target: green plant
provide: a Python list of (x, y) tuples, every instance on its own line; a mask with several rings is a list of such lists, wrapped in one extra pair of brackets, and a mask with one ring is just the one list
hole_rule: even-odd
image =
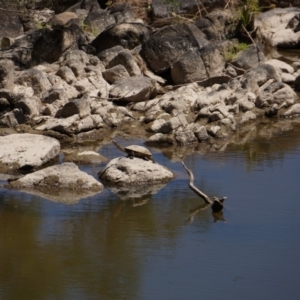
[(242, 0), (240, 5), (237, 10), (239, 21), (244, 27), (246, 27), (252, 22), (255, 15), (259, 13), (261, 9), (259, 4), (259, 0)]
[(178, 10), (179, 6), (179, 0), (164, 0), (164, 3), (170, 7), (173, 12), (176, 12)]
[(232, 45), (226, 50), (225, 49), (224, 55), (225, 59), (227, 62), (232, 61), (239, 52), (242, 51), (246, 50), (248, 48), (248, 44), (244, 43), (236, 43)]

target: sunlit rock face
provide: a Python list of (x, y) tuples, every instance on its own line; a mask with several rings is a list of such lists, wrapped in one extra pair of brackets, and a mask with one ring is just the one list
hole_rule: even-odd
[(59, 141), (53, 138), (41, 135), (29, 134), (23, 133), (25, 134), (13, 134), (6, 136), (0, 138), (0, 168), (3, 173), (9, 172), (20, 169), (27, 168), (36, 168), (41, 166), (48, 162), (54, 158), (59, 155), (60, 149), (60, 145)]
[(67, 204), (72, 204), (77, 202), (82, 198), (92, 196), (102, 191), (104, 186), (92, 176), (82, 171), (73, 163), (64, 163), (64, 164), (52, 166), (29, 174), (21, 178), (8, 183), (8, 187), (21, 190), (24, 190), (30, 193), (39, 195), (40, 196), (56, 202), (61, 202)]
[(129, 185), (133, 186), (140, 185), (154, 185), (160, 183), (166, 183), (174, 178), (174, 174), (169, 170), (163, 166), (153, 162), (149, 160), (145, 160), (141, 158), (133, 157), (132, 158), (126, 157), (122, 157), (120, 158), (116, 158), (110, 161), (107, 165), (104, 170), (99, 173), (99, 177), (101, 181), (108, 185), (113, 185), (120, 186)]

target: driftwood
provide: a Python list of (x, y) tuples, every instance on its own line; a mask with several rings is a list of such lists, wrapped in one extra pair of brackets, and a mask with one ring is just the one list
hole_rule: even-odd
[(223, 198), (216, 197), (212, 198), (214, 199), (212, 200), (204, 193), (194, 186), (194, 176), (191, 170), (187, 168), (183, 161), (182, 160), (182, 164), (186, 170), (190, 178), (189, 187), (198, 195), (204, 200), (207, 205), (202, 209), (206, 209), (209, 205), (211, 205), (212, 211), (215, 212), (220, 212), (223, 208), (223, 204), (224, 200), (228, 197), (221, 197)]

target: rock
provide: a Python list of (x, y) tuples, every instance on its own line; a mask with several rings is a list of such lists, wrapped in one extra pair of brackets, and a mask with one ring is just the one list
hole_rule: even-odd
[(111, 84), (115, 83), (118, 80), (124, 77), (130, 77), (126, 69), (123, 65), (117, 65), (109, 69), (107, 69), (104, 73), (103, 71), (103, 76), (106, 81)]
[[(137, 21), (135, 18), (135, 13), (134, 11), (136, 7), (135, 8), (134, 4), (129, 3), (129, 4), (123, 2), (123, 3), (113, 5), (108, 9), (109, 11), (115, 19), (116, 23), (137, 22)], [(145, 9), (145, 7), (142, 8)]]
[(60, 67), (56, 74), (57, 75), (59, 76), (69, 84), (72, 84), (76, 79), (76, 78), (71, 68), (70, 68), (66, 66), (61, 66), (63, 67)]
[(92, 34), (96, 36), (103, 32), (107, 27), (116, 23), (116, 21), (113, 15), (111, 15), (109, 11), (103, 10), (99, 8), (95, 9), (90, 10), (87, 16), (84, 21), (85, 26), (87, 31), (91, 32)]
[(176, 144), (176, 143), (175, 139), (173, 135), (169, 135), (161, 133), (156, 133), (148, 138), (145, 143), (148, 145), (159, 144), (157, 145), (162, 145), (166, 144), (168, 145), (172, 145)]
[(255, 104), (251, 101), (249, 101), (247, 97), (244, 97), (242, 98), (238, 100), (237, 100), (236, 104), (238, 105), (240, 111), (245, 112), (251, 110), (255, 107)]
[(0, 61), (0, 89), (13, 89), (14, 83), (14, 63), (10, 60), (5, 59)]
[(293, 105), (295, 102), (297, 98), (296, 94), (290, 86), (281, 82), (274, 82), (258, 94), (257, 98), (255, 103), (257, 107), (262, 108), (268, 107), (274, 104), (278, 104), (278, 105), (287, 107)]
[(294, 86), (295, 90), (295, 91), (300, 92), (300, 75), (298, 75), (295, 80)]
[(20, 124), (24, 124), (27, 120), (27, 119), (22, 110), (16, 108), (1, 116), (0, 121), (0, 125), (3, 127), (8, 127), (13, 128)]
[(287, 73), (283, 73), (281, 74), (282, 80), (283, 82), (289, 84), (293, 84), (295, 81), (296, 77), (292, 74)]
[(147, 161), (140, 158), (132, 157), (134, 158), (123, 157), (119, 158), (116, 158), (110, 161), (107, 165), (103, 171), (99, 172), (99, 179), (104, 182), (108, 185), (124, 186), (125, 185), (136, 186), (147, 185), (145, 186), (154, 185), (160, 183), (166, 183), (174, 178), (174, 174), (166, 168), (158, 164), (151, 161)]
[(156, 89), (154, 81), (147, 77), (141, 76), (135, 76), (131, 77), (126, 77), (122, 78), (117, 81), (112, 85), (111, 85), (109, 93), (111, 98), (112, 98), (127, 102), (136, 102), (145, 101), (155, 97), (156, 93)]
[(43, 103), (52, 104), (55, 102), (59, 101), (63, 103), (67, 102), (68, 98), (66, 97), (68, 97), (64, 89), (60, 88), (52, 88), (50, 89), (44, 93), (43, 92), (43, 96), (41, 100)]
[(293, 74), (294, 72), (294, 68), (290, 65), (285, 62), (282, 61), (277, 59), (271, 59), (266, 61), (263, 63), (271, 65), (275, 68), (279, 69), (280, 71), (284, 73), (288, 73)]
[(90, 114), (90, 105), (91, 101), (88, 95), (84, 95), (83, 97), (76, 99), (73, 100), (65, 104), (62, 108), (59, 113), (59, 117), (63, 118), (67, 118), (74, 115), (78, 114), (82, 119)]
[(259, 89), (259, 87), (266, 83), (268, 80), (272, 79), (279, 82), (281, 81), (281, 77), (278, 71), (272, 66), (267, 64), (263, 64), (258, 67), (251, 69), (247, 72), (245, 73), (241, 79), (242, 87), (246, 89), (251, 92), (257, 92)]
[(234, 23), (232, 11), (228, 10), (215, 9), (203, 17), (201, 17), (195, 21), (196, 26), (203, 32), (208, 40), (225, 40), (229, 36), (233, 34), (233, 21)]
[(126, 49), (118, 54), (108, 63), (107, 68), (111, 68), (115, 66), (120, 65), (124, 66), (131, 77), (132, 76), (141, 75), (142, 73), (138, 65), (134, 59), (130, 51)]
[(205, 127), (206, 126), (201, 126), (198, 130), (194, 132), (195, 136), (196, 136), (199, 142), (205, 141), (210, 138), (209, 137), (209, 136)]
[(230, 63), (240, 69), (247, 70), (258, 67), (258, 66), (266, 61), (266, 58), (263, 52), (263, 46), (259, 44), (255, 44), (257, 45), (252, 45), (250, 46), (245, 50), (239, 52), (234, 58)]
[(150, 30), (147, 26), (140, 23), (122, 23), (121, 24), (117, 24), (111, 26), (101, 33), (92, 41), (91, 46), (95, 48), (97, 54), (104, 50), (111, 48), (118, 45), (130, 50), (141, 44), (145, 42), (149, 39), (150, 34)]
[(55, 139), (46, 136), (30, 134), (25, 133), (23, 134), (13, 134), (6, 136), (0, 137), (0, 166), (1, 172), (10, 172), (16, 170), (27, 168), (35, 168), (39, 167), (48, 162), (54, 158), (59, 154), (60, 148), (60, 143)]
[(98, 153), (94, 151), (84, 151), (82, 152), (73, 152), (65, 155), (64, 160), (64, 162), (73, 162), (79, 164), (99, 164), (103, 162), (107, 161), (107, 159)]
[(103, 190), (103, 185), (91, 176), (84, 172), (79, 170), (79, 168), (73, 163), (65, 163), (60, 165), (51, 166), (47, 168), (34, 172), (14, 181), (10, 181), (7, 186), (7, 187), (15, 189), (25, 190), (30, 192), (57, 202), (61, 202), (65, 204), (75, 204), (82, 198), (95, 195), (96, 194)]
[(241, 124), (243, 124), (256, 119), (256, 115), (252, 112), (251, 111), (247, 111), (242, 117), (240, 123)]
[(175, 140), (176, 140), (178, 144), (182, 146), (191, 144), (196, 143), (198, 143), (198, 141), (194, 134), (191, 130), (181, 131), (180, 132), (179, 130), (175, 132)]
[(23, 29), (17, 10), (2, 9), (1, 11), (0, 9), (0, 26), (1, 30), (0, 34), (0, 38), (5, 37), (9, 37), (14, 38), (19, 36), (23, 34)]
[(104, 65), (106, 67), (111, 60), (120, 53), (124, 51), (124, 49), (122, 46), (118, 45), (113, 47), (112, 47), (102, 51), (98, 53), (97, 52), (97, 56)]
[(154, 72), (159, 73), (165, 72), (167, 70), (185, 53), (194, 49), (200, 49), (209, 44), (204, 35), (195, 25), (182, 23), (184, 24), (176, 24), (163, 27), (152, 34), (148, 41), (143, 44), (141, 54), (147, 63)]
[[(163, 0), (152, 0), (151, 4), (153, 16), (156, 18), (164, 18), (169, 17), (169, 15), (174, 9), (174, 2), (170, 1), (167, 2)], [(176, 13), (186, 15), (196, 15), (199, 11), (199, 2), (196, 0), (179, 0), (175, 2)], [(202, 0), (201, 5), (205, 10), (206, 13), (210, 12), (215, 9), (222, 7), (225, 7), (227, 1), (223, 0), (216, 0), (212, 1), (206, 0)]]
[(300, 103), (295, 103), (297, 104), (292, 105), (289, 109), (282, 114), (282, 116), (288, 117), (298, 115), (300, 114)]
[(47, 91), (47, 90), (51, 88), (51, 84), (48, 79), (45, 73), (36, 69), (31, 69), (24, 71), (20, 72), (17, 78), (16, 79), (16, 83), (24, 86), (28, 86), (32, 87), (36, 96), (42, 96), (42, 93)]
[(42, 36), (35, 42), (33, 47), (32, 54), (33, 60), (38, 62), (41, 61), (45, 61), (49, 63), (53, 63), (59, 60), (59, 59), (67, 50), (72, 49), (78, 49), (82, 45), (87, 44), (86, 39), (82, 30), (77, 24), (71, 24), (68, 26), (62, 26), (56, 27), (52, 30), (50, 29), (46, 29)]
[(38, 126), (34, 128), (39, 131), (44, 131), (51, 130), (59, 132), (63, 134), (69, 134), (73, 132), (74, 131), (74, 127), (77, 123), (80, 118), (78, 114), (77, 114), (70, 117), (62, 119), (52, 118), (47, 119), (45, 123)]
[(182, 84), (205, 80), (208, 76), (205, 66), (200, 53), (193, 51), (188, 51), (181, 56), (172, 66), (171, 71), (171, 76), (174, 84)]
[(299, 43), (300, 33), (293, 25), (293, 18), (298, 18), (299, 12), (300, 14), (300, 9), (296, 7), (290, 7), (286, 8), (276, 8), (265, 12), (260, 14), (255, 18), (255, 22), (254, 27), (258, 27), (257, 35), (259, 39), (263, 41), (267, 40), (269, 44), (273, 47), (288, 48), (293, 48), (298, 47)]
[(67, 24), (70, 20), (74, 19), (78, 19), (78, 15), (72, 12), (65, 11), (65, 12), (58, 14), (57, 14), (53, 17), (51, 21), (52, 27), (63, 26)]

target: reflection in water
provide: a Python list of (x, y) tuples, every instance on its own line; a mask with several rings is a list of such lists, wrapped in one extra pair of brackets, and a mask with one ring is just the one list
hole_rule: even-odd
[[(283, 299), (296, 300), (300, 291), (298, 283), (300, 260), (298, 253), (299, 246), (298, 229), (300, 225), (299, 210), (300, 130), (295, 130), (270, 141), (258, 137), (245, 144), (228, 145), (226, 152), (206, 153), (205, 157), (195, 153), (184, 158), (195, 175), (195, 185), (210, 195), (228, 195), (225, 213), (226, 223), (222, 213), (213, 213), (188, 187), (188, 176), (180, 163), (172, 163), (158, 152), (154, 153), (154, 159), (174, 171), (177, 177), (155, 194), (121, 200), (113, 193), (106, 189), (103, 193), (80, 201), (72, 206), (48, 201), (40, 197), (10, 190), (0, 189), (0, 299), (136, 299), (140, 300), (161, 299), (240, 299)], [(109, 158), (116, 156), (109, 144), (99, 150)], [(95, 170), (87, 169), (96, 176), (101, 166)], [(140, 201), (148, 201), (143, 205), (138, 205)]]

